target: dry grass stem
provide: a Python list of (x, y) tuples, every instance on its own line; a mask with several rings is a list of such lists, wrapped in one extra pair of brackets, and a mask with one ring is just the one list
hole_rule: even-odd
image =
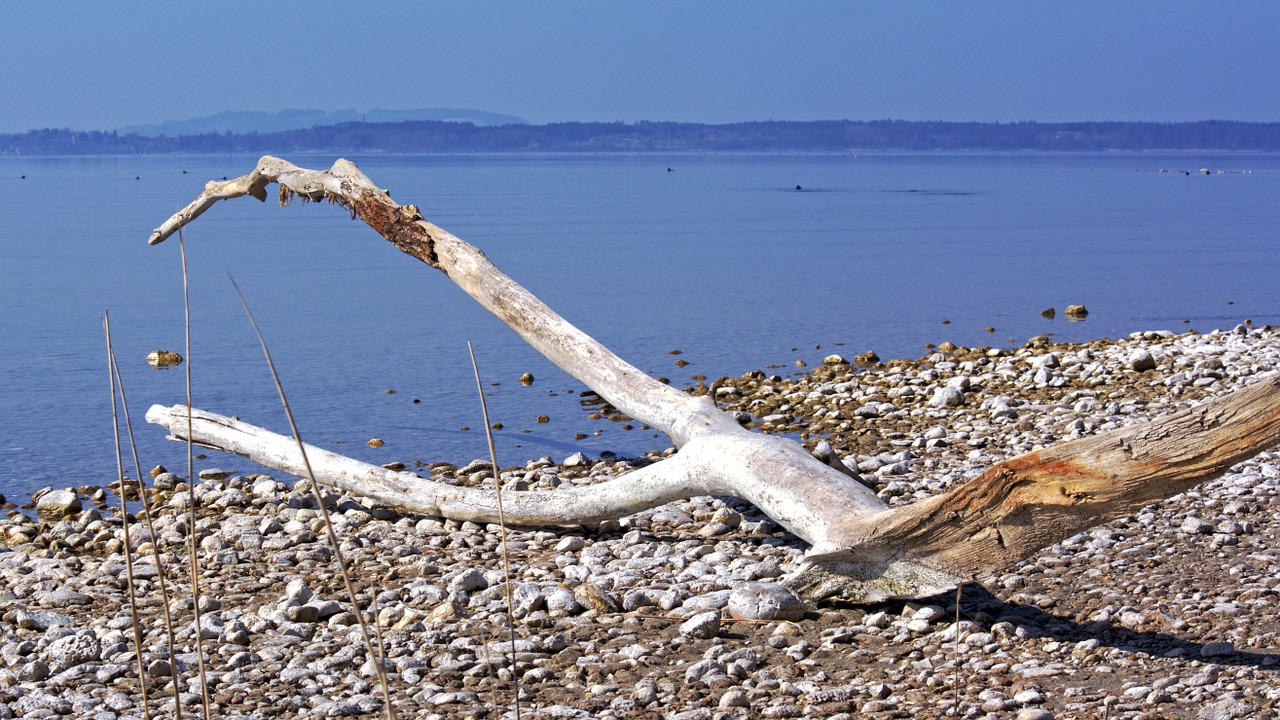
[(516, 662), (516, 635), (513, 606), (513, 594), (504, 510), (502, 500), (502, 489), (494, 439), (481, 379), (472, 345), (469, 340), (467, 344), (479, 395), (491, 463), (499, 521), (499, 539), (504, 571), (507, 615), (509, 630), (510, 654), (510, 664), (513, 686), (513, 700), (515, 719), (519, 720), (521, 716), (519, 698), (520, 685)]
[(203, 712), (205, 720), (212, 720), (210, 699), (204, 657), (201, 629), (201, 603), (198, 549), (196, 482), (193, 445), (191, 438), (192, 417), (191, 330), (188, 274), (183, 233), (178, 231), (183, 285), (185, 346), (185, 380), (187, 415), (187, 434), (188, 522), (189, 571), (193, 608), (194, 637)]
[(953, 690), (954, 712), (957, 717), (961, 715), (960, 702), (960, 645), (961, 641), (960, 634), (961, 604), (963, 583), (956, 585), (955, 618), (954, 622), (955, 634), (953, 648)]
[[(110, 354), (111, 369), (119, 392), (120, 406), (124, 415), (135, 472), (137, 487), (143, 510), (144, 523), (151, 540), (151, 556), (157, 572), (157, 582), (160, 593), (167, 640), (167, 656), (174, 693), (175, 711), (174, 717), (178, 720), (182, 718), (178, 669), (175, 653), (175, 639), (165, 570), (159, 548), (160, 535), (155, 531), (155, 526), (146, 489), (142, 481), (142, 472), (124, 385), (114, 353)], [(122, 472), (119, 486), (122, 499), (126, 496), (125, 481)]]
[[(359, 606), (351, 577), (325, 503), (321, 488), (312, 469), (306, 450), (284, 390), (264, 337), (240, 289), (232, 276), (231, 283), (245, 311), (253, 330), (259, 341), (299, 451), (331, 548), (371, 660), (381, 687), (388, 720), (396, 720), (385, 669), (385, 653), (375, 651), (366, 620)], [(376, 598), (376, 588), (370, 588), (371, 598)], [(376, 617), (372, 619), (376, 632), (378, 624)], [(378, 650), (384, 650), (380, 640)]]
[(104, 310), (103, 319), (103, 327), (106, 338), (109, 380), (112, 408), (113, 435), (121, 502), (122, 531), (124, 536), (124, 553), (126, 569), (128, 599), (130, 608), (140, 689), (144, 718), (150, 720), (150, 706), (146, 681), (146, 672), (143, 651), (143, 639), (139, 617), (135, 577), (133, 568), (127, 495), (120, 434), (114, 352), (112, 346), (108, 312)]

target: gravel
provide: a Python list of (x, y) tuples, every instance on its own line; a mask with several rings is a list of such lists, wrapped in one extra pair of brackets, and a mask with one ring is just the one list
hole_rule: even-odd
[[(1280, 577), (1280, 453), (1265, 452), (1187, 493), (1054, 544), (1017, 564), (970, 582), (957, 594), (867, 605), (801, 603), (780, 584), (800, 563), (806, 547), (741, 500), (701, 496), (584, 529), (509, 529), (516, 636), (514, 658), (525, 716), (552, 718), (1124, 718), (1276, 718), (1280, 701)], [(0, 522), (0, 720), (7, 717), (142, 718), (141, 683), (146, 682), (154, 712), (172, 713), (174, 703), (154, 547), (164, 559), (184, 710), (198, 711), (197, 636), (209, 670), (207, 684), (216, 717), (336, 717), (382, 713), (378, 682), (306, 485), (289, 478), (205, 472), (197, 487), (202, 620), (197, 634), (185, 579), (188, 487), (180, 477), (154, 493), (155, 531), (132, 530), (145, 680), (139, 681), (119, 511), (94, 487), (73, 490), (83, 507), (37, 518), (15, 511)], [(803, 376), (785, 378), (760, 371), (714, 381), (718, 399), (752, 427), (791, 435), (855, 472), (889, 504), (913, 503), (975, 475), (994, 462), (1060, 441), (1134, 423), (1234, 389), (1280, 366), (1280, 338), (1274, 330), (1247, 326), (1207, 334), (1155, 332), (1074, 346), (1039, 339), (1017, 349), (951, 348), (922, 359), (853, 366), (833, 359)], [(382, 636), (394, 705), (402, 718), (504, 717), (512, 698), (511, 646), (498, 527), (404, 514), (352, 497), (336, 497), (330, 511), (363, 608)], [(578, 452), (561, 463), (547, 457), (503, 470), (504, 479), (538, 489), (599, 482), (662, 457), (593, 459)], [(484, 463), (464, 467), (433, 463), (422, 474), (453, 484), (478, 483)]]

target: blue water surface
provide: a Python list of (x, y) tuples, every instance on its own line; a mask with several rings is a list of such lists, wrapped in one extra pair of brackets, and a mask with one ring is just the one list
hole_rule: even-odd
[[(1007, 346), (1046, 332), (1066, 341), (1122, 336), (1138, 330), (1228, 328), (1243, 321), (1280, 324), (1280, 157), (1270, 155), (1050, 154), (847, 154), (839, 155), (553, 155), (351, 156), (400, 202), (417, 204), (428, 219), (481, 248), (496, 264), (572, 322), (645, 371), (687, 386), (694, 375), (736, 375), (774, 363), (785, 375), (832, 352), (918, 358), (928, 343)], [(670, 445), (655, 433), (590, 419), (579, 403), (580, 385), (529, 349), (438, 272), (399, 252), (337, 206), (262, 204), (247, 198), (216, 205), (185, 232), (193, 306), (194, 405), (287, 433), (287, 426), (255, 340), (227, 277), (236, 277), (265, 332), (307, 441), (373, 462), (464, 461), (487, 455), (466, 342), (476, 347), (504, 464), (576, 451), (630, 455)], [(153, 370), (144, 360), (153, 349), (183, 350), (182, 291), (178, 244), (146, 245), (150, 230), (197, 195), (205, 181), (248, 173), (256, 157), (0, 158), (0, 492), (15, 500), (40, 487), (107, 483), (116, 471), (101, 315), (109, 312), (143, 464), (185, 469), (185, 449), (142, 420), (147, 406), (184, 401), (183, 372)], [(247, 472), (260, 470), (242, 459), (213, 454), (199, 465)], [(1070, 303), (1088, 306), (1088, 320), (1069, 323), (1060, 312)], [(327, 167), (333, 157), (291, 157), (304, 166)], [(538, 378), (529, 388), (516, 381), (526, 371)], [(1048, 306), (1060, 311), (1053, 321), (1039, 315)]]

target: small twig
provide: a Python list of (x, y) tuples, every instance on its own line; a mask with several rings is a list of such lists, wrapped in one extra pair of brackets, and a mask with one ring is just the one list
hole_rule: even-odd
[[(182, 716), (178, 668), (175, 653), (175, 639), (166, 576), (159, 548), (159, 536), (156, 532), (150, 505), (142, 479), (142, 471), (127, 401), (125, 389), (116, 359), (113, 353), (111, 359), (112, 370), (119, 390), (120, 402), (124, 415), (135, 472), (137, 487), (142, 503), (144, 521), (151, 538), (151, 555), (156, 568), (167, 638), (167, 655), (174, 694), (175, 709), (174, 714), (175, 720), (181, 720)], [(126, 490), (123, 476), (119, 485), (122, 498)]]
[(960, 624), (962, 591), (963, 583), (958, 583), (956, 587), (955, 632), (953, 651), (953, 695), (955, 716), (959, 718), (961, 714), (960, 707)]
[[(370, 658), (373, 662), (382, 691), (388, 720), (395, 720), (395, 714), (384, 667), (385, 655), (376, 652), (362, 611), (359, 606), (348, 568), (330, 518), (319, 483), (312, 468), (293, 414), (264, 337), (243, 295), (233, 277), (228, 276), (245, 311), (253, 330), (259, 341), (294, 437), (314, 496), (325, 527), (326, 533), (361, 631)], [(375, 588), (370, 590), (371, 597), (376, 597)], [(377, 629), (376, 616), (372, 621)], [(378, 649), (383, 649), (380, 641)]]
[(509, 630), (511, 672), (514, 690), (514, 711), (516, 720), (520, 720), (520, 686), (516, 660), (516, 634), (513, 607), (513, 595), (505, 518), (502, 499), (502, 487), (496, 453), (496, 449), (479, 370), (472, 345), (469, 340), (467, 344), (474, 373), (483, 416), (494, 481), (499, 523), (501, 555), (504, 568), (507, 614)]
[(187, 415), (188, 520), (189, 572), (193, 606), (193, 618), (198, 674), (200, 685), (204, 720), (211, 720), (211, 703), (205, 666), (201, 631), (200, 586), (200, 577), (198, 556), (196, 500), (193, 442), (191, 438), (192, 417), (191, 328), (188, 275), (184, 240), (181, 228), (178, 232), (183, 284), (185, 343), (185, 376)]
[(109, 313), (104, 310), (103, 324), (107, 347), (109, 380), (111, 394), (113, 434), (120, 492), (124, 549), (129, 602), (144, 717), (147, 720), (151, 718), (143, 650), (143, 637), (140, 625), (136, 592), (136, 582), (133, 568), (127, 496), (124, 484), (125, 475), (120, 438), (120, 427), (117, 409), (116, 376), (114, 370), (115, 361), (109, 324)]

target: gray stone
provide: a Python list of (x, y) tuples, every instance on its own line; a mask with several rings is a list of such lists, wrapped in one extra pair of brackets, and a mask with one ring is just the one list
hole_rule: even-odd
[(267, 476), (258, 476), (251, 489), (252, 496), (260, 498), (270, 498), (275, 496), (279, 490), (279, 486), (276, 480)]
[(91, 631), (79, 631), (72, 635), (57, 639), (50, 644), (48, 650), (51, 671), (56, 673), (78, 665), (98, 659), (100, 648), (99, 641)]
[(591, 582), (585, 582), (574, 589), (574, 598), (585, 610), (601, 613), (615, 613), (621, 610), (621, 604), (614, 594)]
[(1211, 534), (1214, 530), (1214, 525), (1198, 518), (1193, 516), (1185, 519), (1180, 527), (1181, 531), (1191, 534)]
[[(341, 603), (335, 600), (315, 598), (313, 597), (307, 604), (316, 608), (320, 618), (328, 618), (342, 612), (342, 607)], [(441, 596), (437, 601), (445, 599)]]
[(892, 695), (892, 690), (887, 684), (881, 683), (874, 683), (867, 688), (868, 695), (874, 699), (881, 700), (886, 699)]
[(472, 592), (487, 588), (489, 584), (482, 573), (474, 569), (469, 568), (463, 571), (453, 578), (450, 584), (450, 589), (456, 592)]
[(651, 588), (636, 588), (626, 593), (623, 598), (622, 603), (622, 609), (626, 612), (632, 612), (644, 607), (651, 607), (659, 605), (659, 596), (661, 591), (657, 591)]
[(286, 611), (286, 616), (290, 622), (305, 623), (314, 623), (319, 621), (321, 616), (319, 609), (316, 605), (297, 605), (295, 606), (289, 606)]
[(576, 467), (589, 466), (591, 463), (588, 457), (583, 452), (577, 452), (567, 458), (560, 464), (564, 467)]
[(1130, 629), (1137, 629), (1145, 620), (1145, 615), (1139, 611), (1128, 610), (1120, 613), (1118, 619), (1119, 624), (1124, 627)]
[(679, 632), (688, 637), (699, 639), (709, 639), (717, 636), (720, 631), (721, 620), (719, 611), (708, 611), (693, 616), (679, 626)]
[(805, 612), (804, 603), (793, 591), (779, 584), (762, 582), (745, 582), (734, 586), (729, 597), (727, 607), (733, 617), (741, 620), (762, 621), (782, 620), (795, 621), (803, 619)]
[(1128, 365), (1132, 370), (1141, 372), (1157, 368), (1156, 362), (1151, 353), (1144, 349), (1135, 349), (1130, 354), (1128, 360)]
[(936, 389), (928, 401), (928, 405), (935, 407), (955, 407), (963, 404), (963, 393), (959, 388), (948, 386), (944, 386)]
[(1013, 696), (1013, 700), (1019, 704), (1028, 705), (1039, 704), (1044, 702), (1044, 696), (1038, 689), (1032, 688), (1028, 688), (1017, 693)]
[(716, 675), (725, 675), (726, 665), (722, 660), (715, 658), (708, 658), (695, 663), (686, 668), (685, 677), (685, 682), (697, 682)]
[(1244, 534), (1244, 527), (1239, 523), (1234, 520), (1229, 519), (1219, 522), (1214, 528), (1215, 532), (1224, 534), (1235, 535), (1239, 535)]
[(1237, 699), (1231, 698), (1226, 698), (1204, 705), (1197, 716), (1201, 720), (1236, 720), (1254, 717), (1255, 708)]
[(16, 668), (16, 675), (17, 679), (23, 682), (38, 682), (49, 677), (51, 672), (49, 667), (45, 662), (38, 660), (34, 660), (20, 665)]
[(582, 611), (582, 607), (577, 601), (573, 592), (563, 587), (557, 587), (544, 594), (544, 605), (547, 612), (553, 618), (569, 617)]
[(18, 610), (15, 615), (15, 622), (19, 628), (43, 631), (56, 626), (70, 626), (74, 624), (72, 618), (56, 612), (39, 610), (32, 611)]
[(739, 707), (750, 707), (750, 700), (746, 692), (740, 688), (731, 688), (722, 695), (718, 703), (718, 707), (722, 709), (729, 709)]
[(932, 623), (944, 619), (946, 615), (943, 609), (935, 605), (927, 605), (921, 607), (911, 614), (911, 619), (916, 620), (924, 620), (925, 622)]
[(1232, 642), (1228, 641), (1219, 641), (1204, 644), (1201, 649), (1200, 653), (1202, 657), (1221, 657), (1233, 655), (1236, 651)]
[(75, 605), (85, 605), (93, 603), (91, 598), (71, 590), (64, 588), (59, 588), (51, 591), (39, 593), (36, 596), (38, 603), (43, 606), (50, 607), (67, 607)]
[(82, 507), (79, 498), (73, 489), (49, 490), (39, 497), (36, 504), (38, 514), (53, 516), (63, 516), (80, 512)]
[(200, 619), (200, 634), (202, 639), (211, 640), (220, 637), (225, 625), (224, 621), (216, 615), (210, 614), (203, 614)]
[(906, 629), (913, 634), (922, 634), (927, 633), (930, 629), (930, 625), (929, 621), (922, 619), (910, 619), (906, 625)]
[(556, 552), (574, 552), (582, 550), (585, 546), (585, 540), (579, 536), (568, 536), (561, 539), (555, 547)]
[(292, 580), (287, 584), (285, 592), (285, 600), (287, 605), (294, 606), (303, 605), (312, 599), (314, 595), (313, 591), (303, 580)]
[(535, 583), (524, 583), (515, 587), (512, 593), (512, 612), (516, 618), (523, 618), (536, 611), (544, 609), (545, 603), (545, 597), (539, 585)]

